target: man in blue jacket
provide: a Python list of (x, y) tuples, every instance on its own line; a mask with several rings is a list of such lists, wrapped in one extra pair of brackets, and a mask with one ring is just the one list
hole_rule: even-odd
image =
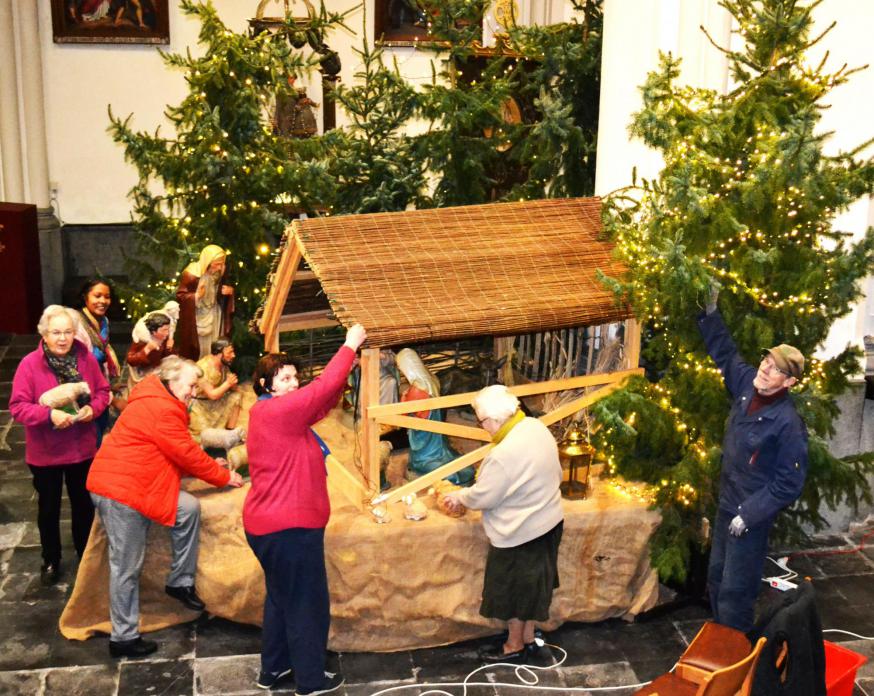
[(797, 500), (803, 488), (807, 467), (807, 430), (787, 392), (801, 378), (805, 357), (795, 348), (784, 343), (766, 351), (757, 369), (743, 362), (716, 305), (715, 294), (697, 322), (708, 352), (721, 371), (725, 385), (733, 400), (724, 438), (718, 512), (714, 528), (708, 576), (710, 600), (714, 618), (718, 623), (746, 632), (752, 628), (755, 602), (759, 592), (770, 530), (779, 511)]

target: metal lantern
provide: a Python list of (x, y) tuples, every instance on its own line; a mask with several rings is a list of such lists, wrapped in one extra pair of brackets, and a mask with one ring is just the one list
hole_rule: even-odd
[(589, 491), (589, 476), (594, 453), (594, 450), (588, 442), (585, 434), (579, 425), (574, 425), (566, 434), (564, 438), (559, 444), (559, 452), (563, 467), (569, 468), (568, 481), (561, 483), (561, 490), (562, 496), (568, 499), (586, 499)]

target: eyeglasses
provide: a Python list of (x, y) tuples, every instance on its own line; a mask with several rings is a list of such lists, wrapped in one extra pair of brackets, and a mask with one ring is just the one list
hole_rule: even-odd
[(787, 377), (791, 377), (791, 374), (777, 367), (772, 358), (766, 357), (761, 361), (759, 369), (765, 374), (770, 375), (777, 373), (781, 374)]
[(68, 338), (74, 336), (75, 332), (71, 329), (62, 331), (58, 330), (52, 330), (47, 333), (54, 339), (59, 339), (62, 337), (66, 337)]

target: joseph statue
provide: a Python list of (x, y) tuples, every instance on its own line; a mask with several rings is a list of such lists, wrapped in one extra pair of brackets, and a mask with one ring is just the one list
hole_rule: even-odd
[(176, 348), (179, 355), (195, 361), (210, 354), (210, 345), (219, 338), (230, 338), (234, 308), (234, 289), (225, 280), (227, 251), (216, 245), (208, 245), (202, 250), (198, 260), (189, 264), (181, 274), (176, 294), (176, 298), (180, 306), (176, 338)]

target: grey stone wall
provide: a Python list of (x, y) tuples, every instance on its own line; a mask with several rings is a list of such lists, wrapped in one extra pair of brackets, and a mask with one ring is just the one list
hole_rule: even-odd
[[(841, 413), (835, 423), (835, 435), (829, 442), (829, 450), (836, 456), (841, 457), (874, 450), (874, 400), (865, 398), (865, 382), (860, 382), (852, 385), (850, 389), (837, 400)], [(839, 532), (847, 531), (851, 521), (864, 519), (874, 511), (874, 506), (862, 506), (856, 514), (846, 505), (841, 505), (835, 510), (826, 509), (821, 511), (829, 523), (830, 531)], [(868, 481), (869, 487), (874, 486), (874, 475)]]
[(66, 280), (84, 278), (97, 274), (112, 277), (125, 277), (124, 254), (133, 251), (134, 231), (130, 224), (114, 224), (112, 225), (64, 225), (61, 230), (65, 261)]

